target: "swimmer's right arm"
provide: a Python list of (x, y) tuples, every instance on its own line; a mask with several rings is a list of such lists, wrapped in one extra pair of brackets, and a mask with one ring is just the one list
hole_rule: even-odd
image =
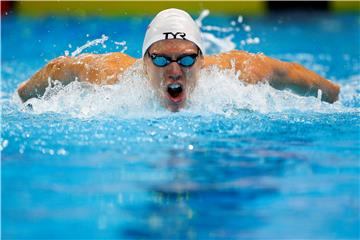
[(27, 81), (21, 84), (20, 85), (17, 91), (22, 101), (24, 102), (31, 98), (35, 97), (39, 98), (44, 94), (47, 87), (54, 79), (60, 82), (64, 85), (66, 85), (73, 81), (81, 81), (96, 84), (114, 84), (118, 82), (119, 75), (129, 67), (135, 63), (136, 59), (122, 53), (112, 53), (108, 54), (84, 54), (74, 57), (67, 57), (63, 56), (52, 60), (36, 73)]
[(17, 90), (20, 97), (23, 102), (27, 101), (28, 99), (36, 97), (40, 97), (44, 94), (45, 90), (49, 83), (49, 80), (54, 79), (58, 80), (64, 85), (69, 84), (73, 80), (73, 74), (71, 70), (71, 66), (72, 60), (70, 57), (61, 57), (54, 59), (48, 63), (41, 69), (34, 74), (28, 81), (21, 83)]

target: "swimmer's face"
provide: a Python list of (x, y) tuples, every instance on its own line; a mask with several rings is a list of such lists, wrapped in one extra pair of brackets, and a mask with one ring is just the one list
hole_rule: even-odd
[[(162, 103), (171, 111), (177, 111), (182, 107), (184, 107), (187, 99), (195, 87), (200, 75), (200, 71), (204, 64), (203, 57), (198, 48), (195, 44), (186, 40), (173, 39), (169, 40), (162, 40), (154, 43), (148, 50), (144, 57), (144, 69), (145, 73), (148, 77), (151, 84), (161, 99)], [(171, 62), (167, 65), (162, 67), (154, 65), (157, 63), (163, 64), (166, 59), (177, 60), (181, 63), (185, 64), (192, 63), (193, 58), (195, 60), (194, 64), (190, 66), (182, 66), (176, 62)], [(157, 56), (166, 57), (161, 59), (157, 58), (154, 63), (152, 59)], [(181, 60), (182, 57), (186, 57)]]

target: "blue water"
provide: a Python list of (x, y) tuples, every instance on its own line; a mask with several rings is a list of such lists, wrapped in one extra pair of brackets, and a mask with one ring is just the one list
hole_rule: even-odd
[[(200, 91), (190, 107), (178, 113), (170, 113), (155, 104), (144, 107), (134, 105), (133, 101), (120, 98), (116, 93), (123, 89), (86, 86), (87, 91), (75, 84), (46, 99), (32, 102), (35, 109), (29, 110), (18, 102), (15, 92), (17, 85), (29, 77), (49, 60), (104, 35), (110, 37), (105, 46), (99, 45), (83, 51), (99, 53), (124, 50), (114, 42), (126, 41), (126, 53), (139, 58), (143, 35), (150, 18), (103, 19), (99, 18), (79, 19), (58, 18), (32, 19), (9, 16), (2, 19), (1, 123), (2, 239), (41, 238), (109, 238), (162, 239), (185, 238), (192, 239), (225, 238), (270, 239), (289, 238), (324, 239), (359, 239), (359, 213), (360, 97), (360, 16), (353, 14), (333, 15), (323, 14), (317, 15), (287, 14), (258, 17), (245, 17), (243, 23), (236, 23), (242, 30), (245, 24), (251, 27), (251, 31), (210, 32), (220, 39), (232, 34), (237, 49), (259, 52), (284, 60), (298, 62), (341, 85), (342, 89), (339, 101), (333, 105), (322, 103), (316, 98), (298, 97), (290, 93), (272, 90), (265, 86), (250, 88), (228, 81), (244, 99), (239, 99), (219, 80), (227, 76), (212, 72), (209, 78), (219, 85), (219, 89), (208, 89), (203, 84), (198, 87), (208, 95)], [(229, 27), (238, 17), (215, 17), (211, 15), (203, 20), (204, 25)], [(240, 45), (241, 40), (256, 37), (261, 40), (258, 44)], [(209, 45), (208, 53), (220, 51), (221, 47)], [(146, 94), (146, 90), (137, 89), (142, 94)], [(116, 105), (112, 109), (107, 101)], [(107, 97), (99, 100), (98, 95)], [(69, 96), (69, 103), (63, 96)]]

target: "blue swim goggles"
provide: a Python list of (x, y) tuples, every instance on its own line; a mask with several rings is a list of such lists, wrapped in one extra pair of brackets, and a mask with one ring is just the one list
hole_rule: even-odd
[(150, 57), (154, 65), (158, 67), (164, 67), (168, 65), (173, 62), (175, 62), (181, 66), (184, 67), (190, 67), (195, 64), (197, 58), (199, 54), (199, 50), (198, 53), (194, 54), (185, 54), (180, 56), (173, 60), (171, 57), (164, 55), (151, 54), (148, 52), (147, 52), (149, 57)]

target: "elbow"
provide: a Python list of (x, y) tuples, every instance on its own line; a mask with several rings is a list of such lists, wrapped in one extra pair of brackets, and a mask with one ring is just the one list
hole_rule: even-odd
[(17, 92), (22, 102), (27, 102), (25, 101), (29, 99), (29, 98), (26, 93), (26, 82), (22, 82), (24, 83), (21, 83), (17, 90)]
[[(17, 92), (20, 98), (23, 103), (30, 99), (31, 98), (37, 97), (37, 98), (43, 94), (44, 93), (43, 92), (39, 92), (39, 90), (35, 88), (35, 90), (30, 84), (29, 86), (28, 82), (23, 82), (25, 83), (21, 83), (17, 90)], [(42, 94), (38, 94), (41, 93), (42, 93)]]
[(339, 98), (340, 88), (341, 87), (337, 84), (332, 83), (332, 85), (330, 89), (327, 92), (323, 93), (321, 100), (329, 103), (333, 103), (337, 101)]

